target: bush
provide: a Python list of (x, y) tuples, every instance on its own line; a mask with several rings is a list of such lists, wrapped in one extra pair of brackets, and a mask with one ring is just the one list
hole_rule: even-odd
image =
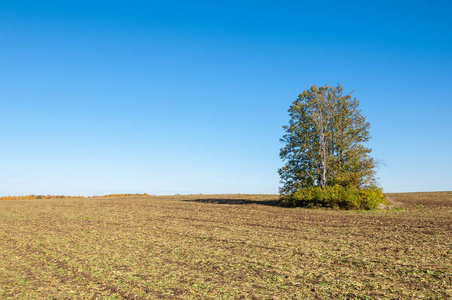
[(377, 208), (380, 203), (386, 203), (385, 197), (381, 189), (374, 187), (363, 189), (359, 189), (352, 187), (345, 187), (338, 185), (324, 187), (323, 188), (319, 186), (300, 189), (292, 193), (283, 200), (283, 205), (293, 207), (308, 207), (312, 208), (317, 207), (328, 207), (336, 209), (357, 210), (369, 210)]

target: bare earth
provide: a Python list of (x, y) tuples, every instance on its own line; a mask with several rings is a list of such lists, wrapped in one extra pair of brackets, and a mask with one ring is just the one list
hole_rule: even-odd
[(324, 299), (329, 298), (350, 299), (452, 299), (452, 192), (426, 193), (387, 194), (397, 207), (372, 212), (292, 208), (277, 207), (278, 195), (199, 195), (158, 197), (154, 196), (88, 199), (26, 200), (0, 201), (0, 299), (238, 299)]

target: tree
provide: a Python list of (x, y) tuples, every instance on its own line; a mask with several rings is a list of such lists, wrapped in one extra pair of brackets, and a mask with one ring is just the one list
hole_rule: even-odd
[(338, 83), (337, 87), (324, 86), (320, 87), (314, 86), (300, 94), (289, 109), (290, 119), (289, 124), (283, 127), (286, 133), (280, 141), (286, 144), (280, 151), (280, 157), (286, 164), (278, 170), (283, 186), (280, 190), (282, 194), (291, 193), (299, 189), (314, 186), (326, 187), (338, 184), (344, 187), (362, 188), (375, 185), (375, 171), (376, 163), (370, 155), (371, 149), (362, 145), (370, 139), (369, 129), (370, 125), (359, 109), (359, 101), (350, 94), (344, 94), (342, 87)]

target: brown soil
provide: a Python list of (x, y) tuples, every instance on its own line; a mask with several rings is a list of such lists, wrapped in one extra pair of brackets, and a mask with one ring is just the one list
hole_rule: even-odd
[(324, 299), (329, 298), (356, 299), (447, 299), (452, 297), (452, 192), (428, 193), (388, 194), (392, 204), (387, 210), (367, 211), (341, 211), (318, 209), (286, 208), (277, 206), (279, 195), (199, 195), (155, 197), (151, 196), (86, 199), (18, 200), (0, 202), (0, 299), (166, 299)]

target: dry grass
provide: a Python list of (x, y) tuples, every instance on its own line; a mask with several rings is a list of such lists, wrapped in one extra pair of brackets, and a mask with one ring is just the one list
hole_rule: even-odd
[(314, 210), (298, 208), (284, 208), (276, 206), (278, 195), (202, 195), (159, 197), (135, 197), (121, 198), (0, 201), (0, 299), (7, 299), (219, 299), (223, 298), (268, 299), (310, 299), (341, 298), (374, 299), (446, 299), (452, 297), (452, 192), (434, 193), (390, 194), (390, 198), (405, 208), (366, 212), (354, 211)]
[(445, 208), (452, 208), (452, 192), (415, 192), (413, 193), (390, 193), (386, 194), (388, 199), (400, 204), (400, 206), (405, 207), (412, 207)]

